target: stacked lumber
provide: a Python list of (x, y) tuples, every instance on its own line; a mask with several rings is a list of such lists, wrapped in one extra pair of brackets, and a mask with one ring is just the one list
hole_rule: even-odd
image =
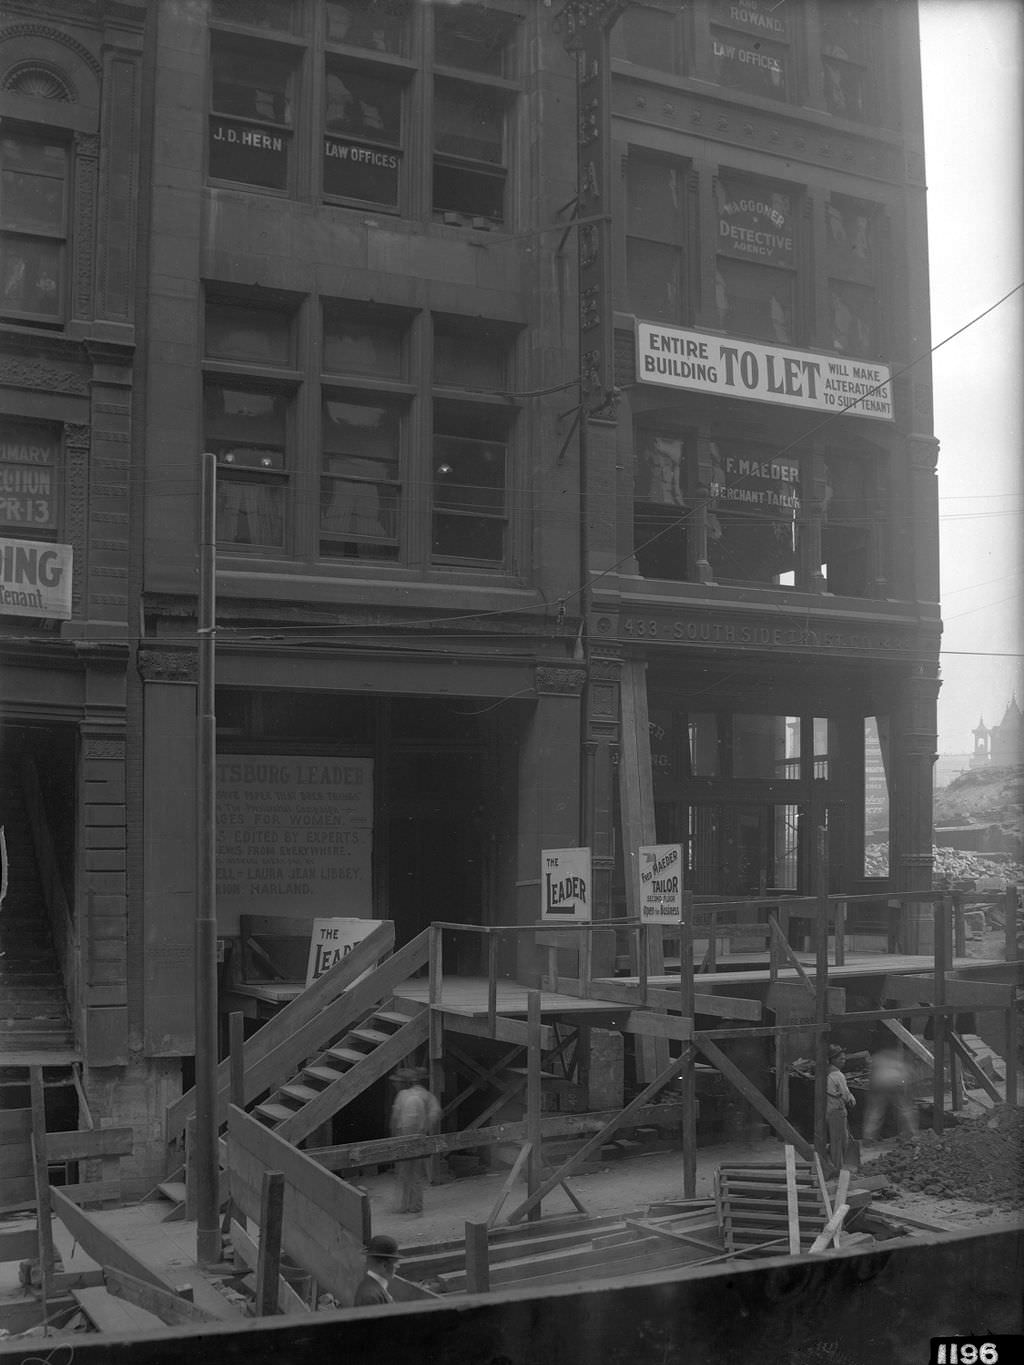
[(789, 1162), (745, 1162), (718, 1167), (715, 1184), (721, 1234), (727, 1251), (761, 1255), (779, 1255), (808, 1251), (833, 1215), (819, 1164), (795, 1159), (791, 1155)]
[[(713, 1199), (679, 1201), (666, 1213), (637, 1212), (599, 1217), (564, 1217), (541, 1222), (489, 1228), (487, 1235), (488, 1280), (490, 1289), (546, 1286), (612, 1277), (677, 1266), (695, 1266), (726, 1258)], [(446, 1294), (468, 1293), (466, 1245), (460, 1241), (415, 1248), (403, 1254), (402, 1273), (407, 1279), (427, 1284)]]

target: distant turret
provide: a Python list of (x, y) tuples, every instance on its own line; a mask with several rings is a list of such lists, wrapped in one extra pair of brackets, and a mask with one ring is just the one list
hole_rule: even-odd
[(979, 725), (972, 731), (974, 746), (970, 764), (971, 769), (986, 766), (990, 763), (990, 741), (991, 731), (985, 726), (983, 717), (979, 717)]

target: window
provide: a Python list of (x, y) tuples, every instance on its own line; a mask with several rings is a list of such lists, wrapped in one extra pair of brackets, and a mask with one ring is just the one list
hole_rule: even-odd
[(797, 341), (796, 309), (797, 303), (795, 237), (796, 233), (794, 196), (769, 182), (743, 177), (724, 171), (715, 180), (717, 243), (715, 305), (719, 325), (730, 334), (789, 344)]
[(55, 539), (58, 527), (58, 474), (61, 446), (60, 429), (47, 424), (6, 418), (0, 425), (0, 529), (16, 538)]
[(646, 4), (633, 4), (622, 15), (612, 32), (612, 49), (614, 57), (655, 70), (677, 72), (680, 68), (677, 16), (670, 8)]
[(402, 56), (408, 54), (411, 0), (326, 0), (326, 36), (328, 42), (366, 49), (370, 51)]
[(793, 97), (793, 75), (791, 64), (789, 7), (774, 0), (744, 0), (740, 5), (733, 0), (711, 0), (708, 40), (711, 78), (725, 86), (769, 99), (784, 100)]
[(508, 329), (463, 318), (434, 316), (434, 385), (499, 394), (508, 388), (508, 369), (512, 339)]
[(863, 0), (824, 0), (820, 7), (822, 40), (822, 75), (826, 108), (832, 115), (851, 120), (864, 120), (868, 105), (868, 79), (872, 6)]
[(210, 299), (207, 304), (206, 321), (206, 353), (209, 358), (253, 364), (291, 368), (294, 363), (291, 321), (289, 317), (269, 308), (230, 300)]
[(219, 544), (283, 549), (285, 542), (285, 499), (288, 485), (286, 461), (289, 400), (286, 394), (251, 385), (207, 379), (204, 396), (205, 448), (217, 455), (217, 539)]
[(504, 412), (436, 401), (434, 411), (432, 506), (432, 555), (435, 563), (459, 563), (493, 567), (505, 564), (507, 545), (507, 468), (509, 420)]
[(880, 331), (878, 317), (878, 207), (863, 202), (834, 195), (826, 206), (828, 293), (832, 348), (841, 353), (876, 359), (880, 352)]
[(483, 218), (495, 223), (503, 222), (506, 172), (505, 130), (505, 97), (503, 93), (461, 81), (437, 78), (434, 92), (434, 135), (433, 206), (435, 211)]
[(326, 301), (323, 308), (323, 367), (326, 374), (359, 374), (385, 378), (401, 378), (404, 373), (404, 341), (410, 319), (410, 314), (380, 306)]
[[(422, 3), (418, 0), (325, 0), (313, 6), (294, 0), (211, 0), (212, 86), (209, 143), (209, 174), (213, 180), (279, 193), (317, 194), (333, 204), (420, 217), (437, 216), (454, 225), (488, 227), (506, 222), (510, 157), (509, 116), (518, 93), (516, 52), (520, 17), (516, 0), (482, 4)], [(411, 152), (424, 128), (430, 128), (431, 166), (426, 177)], [(295, 135), (314, 138), (313, 157), (295, 152)], [(318, 90), (313, 102), (299, 98), (300, 76)]]
[(399, 551), (401, 412), (394, 404), (381, 402), (372, 395), (347, 394), (334, 396), (329, 393), (324, 397), (322, 418), (323, 446), (320, 509), (320, 554), (330, 557), (396, 559)]
[(0, 284), (3, 313), (24, 322), (57, 324), (63, 320), (65, 308), (65, 282), (68, 209), (67, 200), (67, 150), (64, 144), (48, 137), (9, 133), (0, 138)]
[(215, 33), (213, 42), (211, 112), (209, 127), (209, 173), (212, 178), (281, 191), (288, 190), (292, 127), (292, 63), (273, 47)]
[(778, 585), (781, 578), (796, 569), (796, 518), (800, 506), (801, 472), (799, 460), (791, 455), (779, 456), (752, 443), (733, 441), (710, 443), (712, 472), (707, 517), (709, 562), (715, 579)]
[(837, 595), (868, 597), (876, 595), (881, 585), (874, 582), (876, 573), (875, 560), (880, 550), (878, 517), (875, 510), (880, 502), (875, 486), (877, 465), (872, 459), (848, 450), (828, 452), (825, 461), (825, 493), (821, 535), (822, 571), (827, 591)]
[(626, 220), (626, 268), (628, 309), (640, 317), (657, 321), (678, 322), (687, 320), (688, 306), (683, 243), (688, 240), (685, 205), (686, 163), (667, 158), (647, 155), (634, 148), (630, 151), (627, 163)]
[(685, 493), (687, 473), (685, 437), (670, 431), (639, 429), (636, 439), (634, 510), (634, 543), (639, 571), (643, 577), (685, 582), (687, 577), (688, 527), (689, 523)]
[(358, 200), (388, 208), (398, 208), (402, 145), (403, 111), (403, 81), (393, 73), (381, 73), (329, 60), (326, 68), (323, 167), (324, 196)]
[(890, 797), (889, 778), (890, 766), (889, 719), (884, 716), (871, 716), (864, 719), (864, 875), (870, 877), (886, 877), (890, 871)]

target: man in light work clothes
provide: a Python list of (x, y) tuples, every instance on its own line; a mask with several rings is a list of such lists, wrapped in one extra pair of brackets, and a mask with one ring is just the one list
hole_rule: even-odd
[[(426, 1074), (422, 1068), (407, 1067), (396, 1070), (393, 1078), (399, 1088), (392, 1108), (390, 1128), (392, 1136), (399, 1137), (424, 1136), (437, 1131), (441, 1114), (439, 1102), (421, 1083)], [(427, 1178), (427, 1158), (414, 1156), (396, 1163), (399, 1177), (399, 1197), (397, 1213), (421, 1215), (423, 1211), (423, 1191)]]

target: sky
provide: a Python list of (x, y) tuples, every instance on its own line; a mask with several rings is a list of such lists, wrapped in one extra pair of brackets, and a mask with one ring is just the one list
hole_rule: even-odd
[[(933, 354), (935, 430), (941, 446), (938, 466), (943, 633), (939, 706), (939, 753), (968, 753), (980, 717), (990, 726), (1000, 721), (1013, 692), (1024, 709), (1024, 667), (1021, 660), (1024, 606), (1024, 455), (1021, 438), (1024, 409), (1024, 290)], [(1024, 0), (920, 0), (928, 202), (932, 345), (937, 344), (1024, 280), (1022, 168), (1024, 164)]]

